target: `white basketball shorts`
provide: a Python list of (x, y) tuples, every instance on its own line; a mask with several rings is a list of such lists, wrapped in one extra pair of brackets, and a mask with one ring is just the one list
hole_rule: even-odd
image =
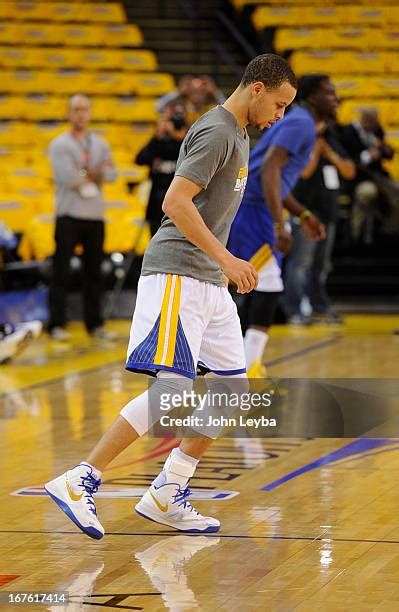
[(282, 262), (282, 258), (270, 245), (266, 243), (254, 254), (250, 261), (258, 272), (258, 283), (256, 291), (263, 292), (280, 292), (284, 289), (281, 270)]
[(245, 373), (246, 369), (241, 327), (236, 306), (227, 288), (218, 286), (185, 276), (159, 273), (140, 277), (136, 305), (131, 328), (126, 367), (130, 371), (140, 372), (154, 375), (160, 370), (176, 372), (192, 379), (196, 378), (198, 364), (221, 376)]

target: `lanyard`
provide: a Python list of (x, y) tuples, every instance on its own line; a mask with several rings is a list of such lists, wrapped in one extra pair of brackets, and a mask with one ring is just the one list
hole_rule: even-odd
[(75, 137), (82, 151), (83, 164), (82, 169), (86, 170), (87, 171), (89, 167), (90, 151), (91, 140), (91, 136), (89, 133), (86, 138), (83, 140), (80, 139)]

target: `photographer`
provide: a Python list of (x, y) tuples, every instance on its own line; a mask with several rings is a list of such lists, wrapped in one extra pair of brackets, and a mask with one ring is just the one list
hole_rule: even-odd
[(137, 155), (135, 163), (141, 165), (147, 165), (151, 167), (150, 177), (152, 181), (152, 185), (146, 213), (146, 220), (149, 222), (152, 236), (157, 232), (164, 214), (162, 210), (162, 202), (173, 178), (181, 144), (187, 132), (188, 128), (184, 112), (184, 108), (179, 105), (170, 105), (163, 112), (157, 127), (155, 135)]

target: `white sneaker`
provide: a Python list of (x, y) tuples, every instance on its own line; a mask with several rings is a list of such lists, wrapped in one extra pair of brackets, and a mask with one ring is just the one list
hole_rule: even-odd
[(175, 483), (167, 483), (157, 487), (153, 484), (137, 504), (134, 510), (140, 515), (155, 522), (166, 525), (185, 532), (199, 532), (203, 533), (216, 532), (220, 529), (220, 523), (217, 519), (210, 517), (204, 517), (189, 503), (187, 498), (190, 494), (188, 487), (181, 489), (180, 485)]
[(45, 484), (44, 488), (48, 494), (56, 503), (65, 514), (87, 535), (95, 539), (101, 539), (104, 534), (104, 528), (98, 520), (93, 495), (98, 489), (101, 483), (100, 478), (96, 478), (92, 466), (82, 463), (57, 478)]
[(9, 324), (2, 325), (0, 331), (0, 364), (5, 363), (22, 350), (34, 339), (39, 336), (42, 328), (42, 323), (39, 321), (30, 321), (32, 322), (21, 323), (14, 327), (13, 325)]
[(59, 326), (54, 326), (49, 332), (50, 337), (55, 340), (63, 342), (69, 341), (71, 338), (71, 334), (64, 329), (63, 327)]
[(114, 332), (105, 330), (103, 327), (97, 327), (90, 331), (89, 335), (98, 339), (109, 341), (116, 340), (118, 335)]

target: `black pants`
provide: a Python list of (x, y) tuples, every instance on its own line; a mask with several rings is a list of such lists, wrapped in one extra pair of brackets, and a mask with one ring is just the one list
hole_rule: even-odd
[(80, 243), (83, 247), (83, 282), (84, 320), (87, 330), (90, 331), (103, 324), (101, 308), (102, 289), (101, 266), (103, 256), (104, 222), (99, 220), (86, 220), (64, 216), (57, 218), (55, 233), (56, 249), (53, 261), (53, 272), (49, 292), (49, 299), (50, 317), (49, 326), (50, 330), (56, 326), (64, 326), (66, 319), (67, 286), (70, 260), (74, 252), (74, 247)]

